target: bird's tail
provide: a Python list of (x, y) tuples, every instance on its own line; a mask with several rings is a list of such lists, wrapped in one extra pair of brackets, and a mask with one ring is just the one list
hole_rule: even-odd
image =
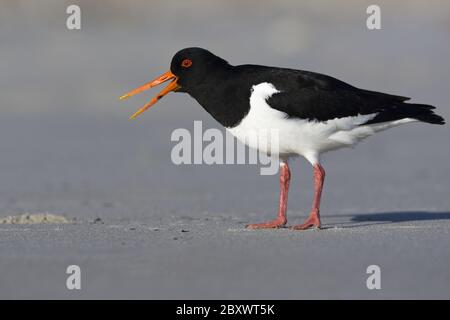
[(419, 121), (428, 123), (441, 125), (445, 124), (444, 118), (438, 115), (432, 111), (436, 108), (434, 106), (423, 104), (410, 103), (402, 102), (396, 102), (390, 106), (392, 107), (387, 108), (383, 111), (379, 112), (375, 118), (365, 124), (373, 124), (386, 122), (395, 121), (407, 118), (415, 119)]
[(432, 111), (436, 108), (434, 106), (423, 104), (418, 104), (404, 103), (401, 109), (407, 117), (419, 120), (420, 121), (428, 123), (441, 125), (445, 124), (444, 118), (438, 115)]

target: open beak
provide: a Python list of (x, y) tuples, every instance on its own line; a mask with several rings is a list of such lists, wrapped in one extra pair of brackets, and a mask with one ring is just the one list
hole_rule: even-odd
[(147, 103), (132, 115), (129, 119), (134, 119), (161, 99), (165, 95), (172, 91), (175, 91), (181, 87), (177, 83), (178, 79), (170, 70), (162, 75), (152, 81), (145, 84), (127, 93), (120, 97), (120, 100), (122, 100), (130, 97), (167, 81), (172, 80), (159, 94), (154, 97)]

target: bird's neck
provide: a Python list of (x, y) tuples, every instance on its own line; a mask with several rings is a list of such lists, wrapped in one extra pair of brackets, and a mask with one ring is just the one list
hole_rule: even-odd
[(239, 124), (240, 122), (250, 110), (250, 105), (249, 103), (251, 84), (242, 78), (244, 77), (238, 77), (239, 73), (235, 66), (229, 66), (219, 70), (217, 70), (213, 73), (209, 74), (207, 78), (193, 89), (188, 92), (213, 118), (225, 127), (230, 128)]

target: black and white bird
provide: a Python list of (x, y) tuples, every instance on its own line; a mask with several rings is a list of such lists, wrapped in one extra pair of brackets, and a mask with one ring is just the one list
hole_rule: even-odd
[(352, 146), (377, 132), (404, 124), (418, 121), (441, 125), (445, 123), (443, 118), (433, 112), (434, 107), (427, 104), (405, 103), (410, 98), (360, 89), (332, 77), (314, 72), (256, 65), (243, 65), (233, 66), (223, 59), (202, 48), (186, 48), (176, 53), (171, 62), (170, 71), (150, 82), (122, 96), (123, 99), (162, 83), (171, 80), (168, 86), (149, 102), (130, 117), (134, 119), (168, 93), (172, 91), (188, 93), (216, 120), (241, 141), (260, 151), (270, 152), (259, 145), (252, 145), (248, 135), (269, 130), (277, 130), (279, 136), (278, 154), (280, 161), (280, 187), (279, 210), (276, 219), (264, 223), (250, 224), (248, 228), (283, 228), (287, 223), (286, 213), (289, 183), (291, 175), (287, 160), (292, 157), (303, 156), (313, 165), (315, 189), (311, 213), (304, 223), (291, 227), (297, 230), (321, 227), (319, 210), (325, 172), (320, 163), (320, 155), (325, 152), (339, 148)]

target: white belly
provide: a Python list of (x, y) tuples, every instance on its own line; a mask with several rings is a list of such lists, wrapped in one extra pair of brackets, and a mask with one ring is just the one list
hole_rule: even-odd
[[(321, 153), (342, 147), (351, 146), (362, 139), (371, 135), (375, 132), (396, 125), (412, 121), (414, 119), (405, 119), (390, 123), (360, 126), (376, 116), (376, 114), (360, 115), (352, 117), (338, 118), (322, 122), (288, 118), (286, 114), (270, 107), (266, 101), (270, 96), (279, 92), (271, 83), (261, 83), (254, 86), (250, 98), (250, 111), (242, 121), (236, 127), (226, 129), (238, 139), (250, 147), (266, 153), (276, 153), (283, 158), (298, 155), (303, 156), (312, 163), (316, 163)], [(277, 135), (278, 147), (274, 149), (274, 143), (260, 143), (266, 140), (268, 136), (272, 137)]]

